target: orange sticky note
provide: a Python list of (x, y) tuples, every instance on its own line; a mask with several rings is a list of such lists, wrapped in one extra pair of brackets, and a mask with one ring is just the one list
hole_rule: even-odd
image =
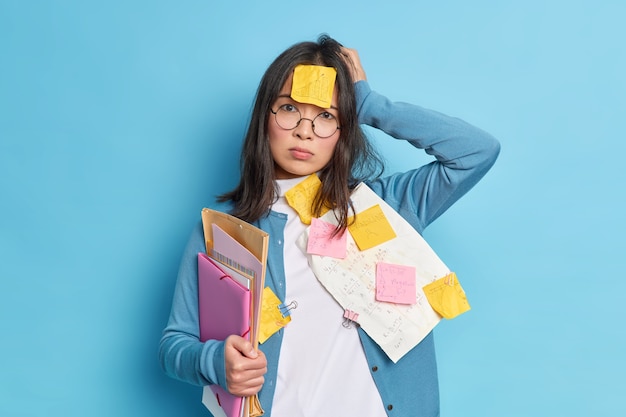
[(259, 329), (259, 343), (263, 343), (271, 336), (291, 321), (291, 317), (289, 315), (283, 316), (280, 307), (281, 303), (279, 299), (269, 287), (265, 287), (263, 290), (262, 299), (262, 304)]
[(336, 76), (336, 72), (335, 68), (316, 65), (299, 65), (295, 67), (294, 72), (292, 85), (291, 96), (297, 102), (313, 104), (323, 108), (330, 108), (332, 99)]
[(389, 302), (399, 304), (415, 304), (417, 300), (416, 291), (416, 267), (379, 262), (376, 266), (376, 293), (375, 297), (377, 301)]
[[(286, 192), (285, 195), (287, 202), (298, 214), (301, 221), (305, 224), (311, 224), (312, 212), (312, 202), (321, 186), (321, 182), (315, 173), (311, 175)], [(325, 209), (320, 215), (322, 215), (329, 209)]]
[(395, 232), (379, 205), (378, 204), (356, 214), (356, 221), (353, 222), (354, 217), (350, 217), (348, 229), (351, 235), (355, 241), (358, 247), (362, 251), (371, 248), (392, 239), (396, 237)]
[(444, 318), (449, 319), (453, 318), (469, 310), (470, 306), (467, 300), (466, 295), (459, 282), (454, 272), (451, 273), (423, 287), (424, 292), (431, 307)]
[(328, 256), (336, 258), (343, 259), (346, 257), (347, 249), (347, 237), (345, 232), (340, 235), (332, 236), (333, 233), (336, 227), (332, 224), (316, 218), (312, 218), (308, 236), (307, 249), (307, 253), (322, 256)]

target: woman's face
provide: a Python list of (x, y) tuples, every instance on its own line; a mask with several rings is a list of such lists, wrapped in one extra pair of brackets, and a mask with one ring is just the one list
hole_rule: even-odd
[(339, 121), (339, 110), (337, 106), (337, 89), (335, 85), (330, 109), (326, 109), (310, 104), (295, 102), (290, 96), (293, 74), (288, 77), (280, 92), (278, 99), (272, 104), (272, 111), (276, 112), (281, 107), (290, 111), (298, 110), (302, 119), (294, 129), (285, 129), (278, 125), (274, 114), (269, 112), (268, 130), (270, 150), (275, 164), (275, 173), (276, 179), (286, 179), (309, 175), (319, 171), (327, 165), (331, 158), (340, 135), (340, 130), (338, 129), (328, 137), (321, 138), (314, 132), (312, 121), (318, 116), (328, 119), (333, 117)]

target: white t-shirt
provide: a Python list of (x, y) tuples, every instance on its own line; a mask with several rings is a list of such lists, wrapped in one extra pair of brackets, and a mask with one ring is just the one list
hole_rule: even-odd
[(278, 417), (309, 417), (332, 416), (386, 417), (383, 404), (368, 367), (356, 327), (347, 328), (343, 326), (343, 309), (318, 281), (309, 266), (305, 255), (294, 242), (308, 226), (301, 222), (296, 212), (287, 204), (284, 193), (305, 178), (277, 181), (281, 190), (279, 199), (273, 206), (274, 211), (288, 214), (288, 219), (284, 234), (284, 251), (286, 286), (284, 305), (296, 301), (298, 306), (291, 311), (291, 322), (285, 327), (278, 365), (278, 374), (271, 416)]

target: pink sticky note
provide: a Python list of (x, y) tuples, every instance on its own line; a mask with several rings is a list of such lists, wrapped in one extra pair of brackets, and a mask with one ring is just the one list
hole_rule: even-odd
[(380, 262), (376, 266), (376, 300), (385, 302), (389, 302), (399, 304), (416, 304), (416, 272), (414, 267)]
[(342, 259), (346, 257), (347, 245), (347, 237), (345, 232), (332, 238), (332, 234), (335, 230), (335, 226), (329, 223), (312, 217), (307, 246), (307, 253), (315, 255), (328, 256)]

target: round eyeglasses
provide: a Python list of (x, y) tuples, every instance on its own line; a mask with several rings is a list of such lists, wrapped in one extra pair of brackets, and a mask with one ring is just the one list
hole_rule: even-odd
[(300, 113), (299, 109), (294, 104), (283, 104), (275, 111), (272, 109), (269, 110), (274, 114), (277, 125), (285, 130), (291, 130), (296, 128), (303, 119), (311, 121), (313, 131), (319, 138), (327, 138), (333, 135), (336, 131), (340, 129), (337, 118), (332, 114), (330, 112), (324, 111), (319, 114), (313, 119), (303, 118)]

